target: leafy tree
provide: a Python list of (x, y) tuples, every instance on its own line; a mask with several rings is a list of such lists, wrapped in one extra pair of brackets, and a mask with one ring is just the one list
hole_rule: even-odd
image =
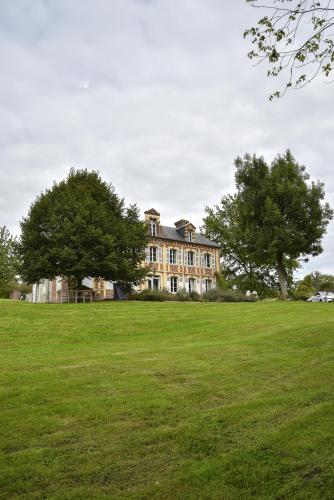
[(317, 271), (315, 271), (305, 276), (299, 284), (306, 284), (313, 288), (316, 291), (334, 291), (334, 275), (323, 274)]
[(118, 282), (123, 285), (136, 284), (142, 279), (146, 271), (140, 264), (144, 258), (146, 242), (146, 226), (139, 219), (137, 206), (124, 207), (124, 201), (117, 196), (112, 186), (101, 180), (99, 173), (72, 169), (67, 178), (40, 195), (31, 205), (28, 215), (21, 223), (22, 234), (19, 249), (22, 261), (21, 276), (30, 284), (45, 278), (52, 279), (58, 276), (66, 277), (80, 284), (84, 277), (97, 277)]
[(230, 288), (235, 285), (244, 292), (248, 290), (256, 290), (261, 297), (272, 295), (279, 289), (278, 280), (273, 266), (267, 265), (258, 265), (249, 260), (249, 254), (247, 243), (243, 241), (243, 234), (242, 229), (239, 223), (239, 214), (238, 210), (237, 195), (228, 195), (223, 196), (220, 205), (213, 208), (206, 207), (206, 216), (204, 219), (204, 232), (210, 239), (216, 242), (220, 245), (223, 266), (222, 275), (218, 278), (221, 288)]
[(17, 259), (15, 251), (15, 245), (16, 243), (15, 238), (12, 237), (9, 231), (5, 226), (1, 226), (0, 229), (0, 297), (7, 297), (9, 294), (9, 289), (12, 283), (16, 281), (17, 267)]
[(236, 194), (228, 199), (228, 210), (226, 211), (226, 197), (222, 198), (222, 206), (208, 212), (209, 216), (205, 221), (209, 236), (222, 245), (222, 250), (227, 249), (230, 260), (240, 266), (248, 265), (250, 270), (252, 265), (264, 276), (275, 269), (279, 281), (282, 297), (287, 298), (289, 281), (293, 270), (298, 266), (298, 259), (317, 255), (322, 252), (321, 241), (333, 213), (328, 204), (322, 202), (325, 196), (323, 184), (319, 182), (308, 184), (309, 177), (304, 166), (299, 165), (288, 150), (283, 156), (277, 156), (269, 167), (262, 158), (247, 154), (242, 158), (236, 158)]
[(275, 91), (269, 98), (280, 97), (289, 88), (301, 88), (311, 82), (319, 73), (329, 78), (333, 70), (334, 58), (334, 8), (331, 0), (323, 0), (319, 1), (311, 0), (263, 0), (259, 5), (258, 0), (246, 0), (252, 7), (267, 11), (267, 15), (260, 17), (256, 26), (247, 29), (244, 33), (244, 37), (250, 37), (254, 48), (248, 54), (249, 58), (258, 62), (266, 61), (269, 65), (268, 76), (285, 75), (286, 81), (283, 92)]

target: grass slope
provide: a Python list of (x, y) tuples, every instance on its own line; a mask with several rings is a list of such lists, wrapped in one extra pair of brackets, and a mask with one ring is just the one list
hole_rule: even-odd
[(80, 305), (38, 305), (0, 301), (1, 363), (1, 400), (0, 423), (1, 433), (0, 498), (24, 498), (85, 499), (89, 498), (230, 499), (263, 498), (332, 499), (334, 490), (333, 398), (334, 304), (276, 303), (238, 304), (138, 303), (104, 303)]

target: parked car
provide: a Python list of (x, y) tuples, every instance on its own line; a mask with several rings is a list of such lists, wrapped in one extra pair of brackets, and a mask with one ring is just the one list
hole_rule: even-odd
[(314, 295), (307, 299), (308, 302), (334, 302), (334, 292), (318, 292), (314, 294)]

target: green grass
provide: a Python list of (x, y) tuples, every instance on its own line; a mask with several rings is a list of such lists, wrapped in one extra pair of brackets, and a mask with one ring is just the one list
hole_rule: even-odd
[(1, 386), (0, 430), (1, 434), (0, 498), (17, 498), (92, 499), (96, 498), (225, 499), (261, 498), (266, 499), (334, 499), (334, 403), (334, 304), (279, 303), (273, 302), (250, 304), (138, 303), (104, 303), (80, 305), (39, 305), (0, 301)]

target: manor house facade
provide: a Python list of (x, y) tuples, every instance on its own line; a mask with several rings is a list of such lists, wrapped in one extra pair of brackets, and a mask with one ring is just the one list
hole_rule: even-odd
[[(178, 220), (173, 228), (160, 224), (160, 214), (153, 208), (145, 212), (145, 220), (148, 226), (149, 240), (146, 250), (146, 258), (144, 264), (147, 268), (147, 278), (136, 288), (137, 292), (146, 289), (167, 290), (171, 293), (176, 293), (183, 288), (188, 292), (196, 291), (201, 294), (216, 286), (215, 273), (219, 271), (220, 259), (219, 246), (202, 235), (196, 232), (195, 226), (185, 219)], [(68, 282), (66, 278), (59, 277), (53, 280), (45, 279), (33, 285), (32, 296), (33, 302), (53, 302), (82, 301), (112, 299), (114, 294), (114, 283), (97, 278), (85, 278), (80, 286), (73, 290), (68, 290)]]
[(189, 220), (182, 219), (176, 222), (173, 227), (161, 225), (160, 220), (160, 214), (153, 208), (145, 212), (145, 220), (148, 226), (149, 236), (149, 242), (146, 252), (146, 259), (145, 263), (148, 267), (148, 274), (145, 282), (139, 286), (140, 290), (147, 289), (166, 289), (173, 294), (184, 288), (188, 292), (195, 291), (203, 293), (216, 286), (215, 272), (219, 272), (220, 264), (220, 253), (219, 246), (202, 235), (196, 232), (196, 228)]

